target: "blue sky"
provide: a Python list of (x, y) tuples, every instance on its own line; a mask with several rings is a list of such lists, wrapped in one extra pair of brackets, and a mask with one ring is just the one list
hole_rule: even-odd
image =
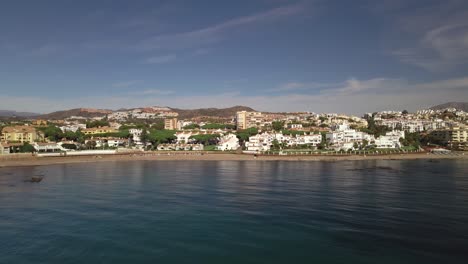
[(416, 109), (450, 101), (468, 101), (468, 2), (460, 0), (436, 1), (425, 0), (417, 1), (390, 0), (376, 1), (293, 1), (271, 0), (227, 1), (97, 1), (45, 1), (12, 1), (2, 1), (0, 12), (0, 109), (43, 112), (79, 107), (118, 108), (156, 105), (186, 108), (246, 105), (262, 111), (299, 111), (360, 113), (389, 109)]

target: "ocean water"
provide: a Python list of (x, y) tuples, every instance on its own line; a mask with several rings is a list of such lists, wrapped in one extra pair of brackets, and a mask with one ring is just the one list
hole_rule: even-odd
[[(443, 160), (432, 162), (425, 160), (399, 161), (382, 161), (299, 162), (285, 161), (148, 161), (108, 162), (13, 168), (0, 168), (0, 263), (258, 263), (468, 263), (468, 162), (461, 160)], [(38, 184), (24, 181), (37, 174), (45, 174), (44, 180)]]

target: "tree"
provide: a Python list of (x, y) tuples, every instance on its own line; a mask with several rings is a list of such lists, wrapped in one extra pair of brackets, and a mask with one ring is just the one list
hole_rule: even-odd
[(279, 150), (280, 148), (280, 144), (278, 140), (276, 139), (275, 138), (272, 142), (272, 149), (275, 150)]
[(104, 120), (93, 120), (95, 121), (86, 122), (86, 127), (88, 128), (101, 127), (108, 126), (110, 125), (108, 121)]
[(19, 151), (23, 153), (34, 153), (36, 151), (34, 147), (30, 144), (26, 142), (25, 143), (24, 141), (23, 146), (21, 146)]
[(203, 125), (201, 128), (206, 129), (234, 129), (235, 127), (235, 125), (227, 124), (214, 123), (210, 123), (210, 124)]
[(272, 123), (272, 127), (275, 131), (279, 131), (283, 129), (284, 127), (284, 122), (282, 121), (273, 121)]
[(244, 130), (241, 130), (236, 133), (237, 138), (239, 138), (239, 140), (244, 141), (242, 142), (248, 141), (249, 137), (258, 134), (258, 129), (254, 127), (253, 128), (249, 128)]
[(66, 149), (75, 150), (77, 149), (77, 146), (74, 144), (62, 144), (62, 147)]
[(426, 145), (434, 144), (435, 145), (443, 145), (443, 143), (439, 138), (435, 137), (431, 134), (426, 134), (422, 135), (420, 140), (421, 144)]
[(76, 141), (81, 144), (84, 144), (85, 140), (85, 134), (80, 131), (82, 130), (78, 129), (75, 133), (76, 137)]
[(359, 144), (356, 142), (354, 142), (353, 147), (354, 149), (358, 149), (359, 148)]
[(168, 143), (177, 138), (175, 135), (175, 131), (171, 130), (153, 130), (149, 132), (148, 138), (149, 140), (155, 147), (160, 144), (167, 143)]
[(362, 148), (364, 148), (369, 145), (369, 141), (365, 139), (362, 141), (362, 146), (361, 144)]
[(411, 146), (415, 148), (419, 148), (421, 143), (420, 142), (420, 137), (419, 133), (416, 132), (414, 133), (405, 132), (405, 138), (400, 138), (400, 142), (405, 146)]
[(64, 137), (64, 135), (60, 128), (57, 127), (53, 125), (48, 125), (50, 126), (38, 128), (38, 130), (43, 132), (44, 133), (44, 137), (50, 140), (51, 141), (58, 141)]
[(402, 113), (403, 115), (407, 115), (408, 113), (408, 111), (407, 110), (403, 110)]
[(322, 137), (322, 139), (319, 145), (318, 144), (318, 149), (327, 149), (328, 147), (328, 139), (326, 137), (326, 133), (322, 132), (324, 133), (321, 133)]
[(300, 135), (304, 135), (305, 133), (305, 131), (288, 130), (282, 130), (282, 132), (281, 130), (282, 134), (287, 135), (294, 135), (292, 136)]
[(165, 128), (164, 120), (162, 119), (157, 119), (155, 123), (152, 123), (154, 124), (150, 127), (153, 129), (162, 130)]
[(197, 124), (189, 124), (191, 125), (187, 125), (182, 128), (184, 129), (197, 129), (201, 127)]
[(140, 138), (140, 139), (143, 144), (144, 147), (145, 145), (145, 148), (147, 143), (149, 140), (149, 136), (148, 132), (146, 128), (143, 128), (142, 131)]
[(97, 145), (96, 141), (92, 140), (90, 140), (85, 144), (88, 150), (89, 149), (94, 149)]
[(361, 131), (373, 135), (376, 137), (387, 134), (385, 133), (391, 130), (389, 128), (385, 126), (381, 126), (377, 125), (376, 124), (373, 117), (368, 119), (368, 127), (366, 128), (361, 128)]
[(201, 134), (197, 135), (194, 135), (189, 138), (196, 140), (195, 141), (198, 143), (200, 143), (206, 146), (209, 145), (213, 145), (217, 144), (218, 138), (219, 138), (219, 134)]

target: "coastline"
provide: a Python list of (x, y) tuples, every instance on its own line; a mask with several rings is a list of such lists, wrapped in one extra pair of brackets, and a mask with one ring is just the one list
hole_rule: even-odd
[(261, 155), (257, 156), (246, 154), (220, 153), (216, 154), (210, 153), (201, 155), (197, 155), (181, 153), (173, 153), (169, 154), (166, 153), (162, 154), (123, 154), (113, 155), (91, 156), (45, 157), (26, 156), (7, 159), (9, 158), (0, 156), (0, 168), (9, 167), (40, 166), (60, 164), (83, 163), (105, 162), (116, 161), (344, 161), (367, 160), (415, 160), (426, 159), (430, 160), (439, 159), (468, 159), (468, 155), (436, 155), (428, 153), (395, 154), (362, 156), (363, 155), (327, 156), (312, 155), (296, 156), (265, 156)]

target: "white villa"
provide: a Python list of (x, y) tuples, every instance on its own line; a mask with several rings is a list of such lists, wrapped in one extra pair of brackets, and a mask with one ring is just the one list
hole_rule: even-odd
[(271, 149), (274, 140), (276, 140), (280, 143), (286, 143), (287, 146), (303, 145), (307, 144), (313, 146), (311, 147), (316, 147), (320, 144), (322, 140), (322, 136), (319, 134), (311, 134), (311, 133), (303, 135), (295, 135), (297, 136), (289, 135), (284, 135), (281, 133), (268, 133), (267, 132), (249, 137), (249, 141), (245, 143), (245, 145), (248, 151), (253, 151), (257, 152), (268, 151)]
[(336, 126), (334, 131), (326, 133), (326, 138), (332, 149), (338, 150), (345, 149), (343, 150), (354, 149), (355, 144), (362, 145), (365, 139), (369, 144), (374, 144), (378, 148), (401, 148), (400, 138), (405, 138), (404, 131), (396, 131), (387, 132), (385, 136), (381, 136), (377, 138), (364, 132), (357, 131), (349, 128), (348, 124), (341, 124)]
[(217, 146), (217, 149), (220, 150), (225, 151), (232, 150), (236, 150), (240, 147), (239, 143), (239, 139), (233, 134), (228, 134), (224, 136), (223, 136)]
[(180, 144), (186, 143), (190, 143), (190, 137), (195, 135), (206, 134), (218, 134), (223, 135), (227, 132), (225, 131), (220, 129), (214, 130), (200, 130), (196, 129), (198, 130), (189, 130), (177, 132), (175, 135), (177, 138), (177, 143)]
[(354, 129), (350, 129), (348, 124), (346, 122), (345, 124), (341, 124), (335, 127), (335, 130), (330, 132), (326, 133), (326, 138), (331, 147), (338, 150), (342, 149), (346, 149), (353, 148), (354, 143), (361, 144), (365, 139), (369, 142), (376, 140), (373, 135), (370, 135), (364, 132), (357, 131)]
[(131, 137), (133, 144), (135, 144), (137, 148), (139, 148), (143, 147), (143, 144), (141, 140), (141, 135), (143, 131), (142, 129), (132, 128), (133, 129), (129, 129), (129, 133), (133, 136)]
[(387, 132), (385, 136), (381, 136), (375, 140), (376, 149), (377, 148), (400, 148), (403, 146), (400, 142), (400, 138), (405, 138), (405, 132), (403, 131), (390, 131), (392, 132)]

